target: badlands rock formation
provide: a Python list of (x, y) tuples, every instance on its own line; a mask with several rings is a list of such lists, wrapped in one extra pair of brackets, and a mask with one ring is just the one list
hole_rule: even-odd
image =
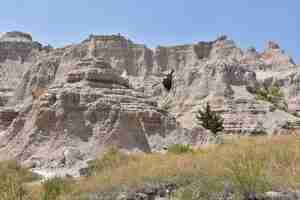
[(7, 33), (0, 34), (0, 106), (4, 106), (8, 102), (9, 98), (13, 96), (14, 91), (22, 78), (24, 72), (26, 72), (36, 61), (38, 56), (37, 55), (43, 51), (44, 47), (39, 43), (33, 41), (31, 35), (25, 33), (17, 32), (11, 32)]
[[(297, 105), (297, 87), (295, 79), (299, 68), (294, 63), (291, 58), (284, 54), (277, 44), (270, 42), (267, 48), (263, 53), (259, 53), (253, 48), (244, 51), (236, 46), (233, 40), (229, 40), (225, 35), (214, 41), (208, 42), (200, 42), (197, 44), (169, 47), (160, 47), (155, 51), (154, 62), (154, 74), (144, 77), (143, 83), (159, 81), (159, 77), (155, 74), (173, 69), (176, 69), (176, 76), (174, 92), (171, 97), (172, 101), (172, 106), (170, 111), (173, 112), (184, 127), (189, 128), (195, 126), (194, 117), (193, 113), (202, 106), (204, 102), (209, 101), (215, 109), (219, 111), (223, 116), (225, 120), (225, 132), (257, 133), (264, 132), (273, 133), (282, 131), (282, 127), (289, 121), (294, 122), (299, 119), (286, 112), (276, 108), (268, 102), (257, 101), (255, 92), (264, 86), (269, 87), (275, 84), (280, 86), (285, 95), (285, 100), (289, 105), (289, 109), (296, 109)], [(143, 84), (143, 90), (152, 92), (152, 95), (157, 96), (157, 101), (164, 101), (165, 96), (160, 88), (150, 90), (151, 84)], [(295, 97), (293, 104), (289, 102), (291, 95)]]
[[(169, 47), (160, 46), (154, 51), (141, 44), (137, 44), (120, 35), (101, 36), (93, 35), (79, 44), (53, 49), (34, 41), (29, 34), (18, 32), (9, 32), (0, 35), (0, 146), (1, 158), (14, 157), (36, 169), (52, 168), (57, 169), (74, 167), (78, 169), (84, 166), (87, 160), (95, 158), (106, 146), (115, 145), (127, 151), (142, 151), (147, 152), (160, 150), (172, 143), (189, 143), (197, 146), (211, 142), (210, 133), (197, 125), (194, 119), (194, 113), (208, 101), (213, 109), (221, 113), (224, 118), (225, 133), (253, 134), (264, 133), (283, 133), (299, 128), (300, 97), (299, 92), (300, 69), (293, 61), (275, 42), (269, 42), (265, 51), (260, 53), (253, 48), (243, 50), (237, 47), (234, 41), (222, 36), (213, 41)], [(256, 99), (256, 94), (262, 87), (279, 86), (284, 95), (282, 101), (286, 108), (280, 108), (270, 102)], [(166, 92), (160, 83), (164, 77), (171, 69), (175, 70), (174, 87), (170, 93)]]
[[(150, 152), (152, 145), (147, 138), (153, 135), (158, 135), (164, 137), (172, 131), (179, 128), (174, 117), (163, 111), (157, 107), (157, 103), (146, 98), (144, 94), (137, 92), (130, 88), (129, 81), (118, 75), (117, 70), (113, 69), (110, 65), (102, 60), (96, 60), (92, 58), (83, 59), (75, 65), (70, 67), (70, 71), (65, 74), (64, 82), (57, 84), (53, 84), (42, 91), (30, 101), (25, 101), (16, 114), (12, 112), (14, 119), (9, 127), (1, 134), (0, 144), (2, 148), (3, 155), (19, 158), (22, 162), (27, 163), (36, 168), (47, 167), (53, 168), (68, 167), (73, 167), (75, 163), (84, 165), (87, 160), (94, 158), (102, 152), (105, 147), (110, 146), (117, 146), (122, 149), (130, 151), (137, 151)], [(11, 116), (7, 112), (6, 116)], [(82, 165), (76, 165), (77, 168)]]

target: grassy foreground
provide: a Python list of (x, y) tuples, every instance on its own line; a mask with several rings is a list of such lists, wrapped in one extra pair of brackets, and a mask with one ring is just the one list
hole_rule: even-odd
[[(0, 200), (10, 200), (19, 198), (10, 198), (8, 192), (10, 192), (14, 195), (20, 191), (26, 199), (40, 200), (73, 199), (87, 199), (85, 195), (95, 192), (108, 192), (112, 191), (116, 188), (137, 188), (146, 183), (176, 183), (180, 188), (176, 194), (177, 199), (182, 200), (205, 199), (215, 199), (217, 194), (221, 193), (228, 185), (232, 186), (236, 195), (236, 199), (242, 198), (252, 193), (262, 193), (272, 190), (289, 190), (300, 189), (300, 136), (275, 136), (273, 137), (258, 137), (244, 138), (237, 140), (230, 140), (223, 144), (193, 151), (181, 152), (163, 154), (147, 154), (125, 155), (114, 149), (109, 150), (102, 158), (91, 163), (90, 172), (90, 176), (77, 180), (56, 178), (52, 180), (47, 181), (43, 184), (24, 184), (31, 180), (27, 173), (23, 171), (17, 173), (13, 172), (13, 178), (8, 178), (9, 187), (0, 182)], [(5, 167), (0, 167), (1, 176), (7, 170), (11, 170), (9, 165)]]

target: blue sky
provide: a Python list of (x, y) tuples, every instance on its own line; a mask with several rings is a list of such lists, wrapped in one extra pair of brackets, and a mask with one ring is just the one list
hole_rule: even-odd
[(169, 45), (189, 43), (205, 40), (212, 40), (222, 34), (226, 34), (244, 48), (255, 46), (259, 51), (264, 48), (268, 40), (277, 41), (287, 53), (293, 56), (298, 63), (300, 63), (300, 0), (294, 0), (202, 0), (105, 0), (5, 0), (1, 2), (0, 23), (0, 32), (19, 30), (32, 33), (35, 40), (51, 44), (57, 47), (72, 43), (77, 43), (88, 37), (89, 33), (102, 34), (122, 33), (136, 42), (144, 43), (153, 48), (159, 45)]

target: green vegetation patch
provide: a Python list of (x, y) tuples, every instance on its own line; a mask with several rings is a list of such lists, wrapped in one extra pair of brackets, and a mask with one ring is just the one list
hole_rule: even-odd
[(210, 105), (211, 104), (207, 103), (203, 110), (198, 110), (196, 116), (197, 123), (203, 127), (209, 130), (214, 134), (217, 135), (217, 133), (222, 131), (224, 130), (223, 123), (224, 120), (223, 119), (218, 113), (212, 110), (211, 111)]
[(264, 101), (267, 101), (271, 103), (278, 108), (283, 110), (287, 110), (287, 104), (284, 100), (284, 94), (278, 86), (274, 85), (273, 86), (267, 87), (263, 87), (259, 89), (256, 93), (256, 99)]
[(171, 153), (177, 154), (190, 153), (194, 152), (194, 151), (191, 145), (187, 144), (174, 144), (168, 147), (168, 152)]

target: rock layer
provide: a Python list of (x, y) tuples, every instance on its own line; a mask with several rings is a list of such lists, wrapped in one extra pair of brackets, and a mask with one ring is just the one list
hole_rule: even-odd
[[(56, 49), (45, 47), (34, 41), (30, 35), (18, 32), (12, 32), (0, 35), (0, 133), (1, 155), (16, 157), (24, 163), (27, 163), (36, 168), (80, 168), (87, 160), (92, 159), (107, 146), (116, 145), (127, 151), (159, 151), (173, 143), (188, 143), (198, 147), (216, 141), (210, 138), (210, 132), (198, 126), (195, 120), (195, 112), (209, 101), (213, 110), (220, 112), (224, 119), (225, 133), (255, 134), (260, 133), (281, 133), (287, 130), (298, 129), (300, 106), (299, 67), (293, 61), (275, 42), (270, 42), (263, 53), (258, 52), (253, 48), (243, 50), (237, 47), (234, 41), (222, 36), (213, 41), (168, 47), (160, 46), (153, 51), (144, 45), (138, 44), (120, 35), (97, 36), (92, 35), (81, 43)], [(284, 94), (281, 100), (286, 107), (277, 107), (274, 103), (257, 99), (256, 93), (262, 88), (277, 85)], [(168, 93), (160, 84), (165, 75), (172, 69), (176, 70), (172, 90)]]
[(280, 111), (268, 102), (257, 101), (255, 92), (264, 86), (279, 85), (284, 93), (286, 104), (289, 104), (289, 99), (292, 88), (297, 87), (295, 79), (298, 69), (291, 58), (285, 54), (275, 42), (269, 42), (268, 47), (263, 53), (259, 53), (253, 48), (244, 51), (236, 46), (234, 42), (225, 36), (223, 36), (214, 41), (182, 46), (164, 47), (159, 47), (156, 51), (155, 57), (154, 74), (145, 78), (143, 82), (147, 83), (152, 81), (152, 84), (144, 84), (143, 90), (157, 97), (157, 100), (163, 102), (165, 97), (163, 90), (157, 86), (154, 90), (150, 88), (153, 84), (162, 79), (155, 73), (165, 73), (175, 68), (175, 79), (172, 100), (171, 111), (177, 115), (177, 119), (187, 128), (195, 126), (194, 116), (196, 111), (208, 102), (218, 109), (220, 103), (217, 99), (221, 99), (224, 108), (219, 110), (225, 119), (225, 130), (228, 132), (248, 133), (265, 132), (274, 133), (281, 129), (282, 125), (290, 121), (297, 121), (297, 118), (287, 113), (282, 115), (286, 111)]
[[(89, 159), (95, 158), (105, 147), (113, 145), (125, 150), (151, 152), (149, 141), (146, 139), (152, 135), (158, 135), (164, 137), (178, 127), (175, 118), (157, 108), (156, 102), (147, 99), (144, 95), (129, 88), (128, 81), (120, 76), (112, 69), (110, 65), (102, 60), (84, 59), (76, 65), (72, 71), (66, 75), (66, 82), (61, 85), (53, 85), (48, 88), (42, 93), (33, 102), (23, 106), (19, 113), (15, 112), (1, 112), (0, 118), (7, 125), (11, 124), (12, 119), (16, 118), (8, 129), (1, 134), (1, 140), (2, 152), (8, 153), (12, 156), (17, 157), (24, 163), (29, 163), (36, 168), (42, 167), (47, 168), (71, 167), (75, 162), (79, 164)], [(71, 151), (76, 151), (74, 159), (71, 155), (69, 159), (65, 154)]]

